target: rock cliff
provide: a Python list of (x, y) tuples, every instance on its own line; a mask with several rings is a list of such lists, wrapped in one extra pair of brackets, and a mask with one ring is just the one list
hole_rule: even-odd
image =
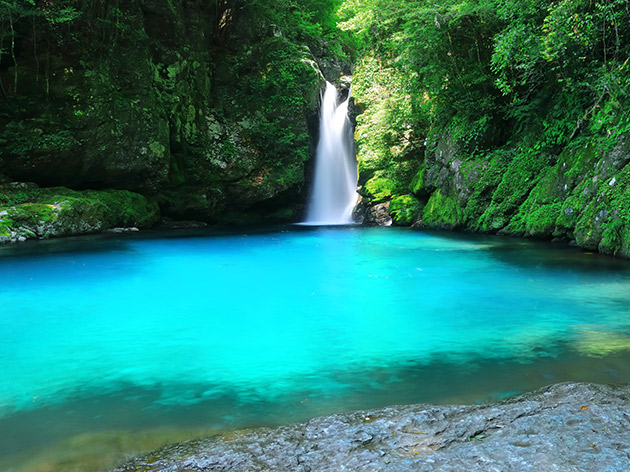
[(624, 138), (611, 148), (604, 148), (589, 144), (576, 148), (567, 148), (557, 156), (532, 151), (513, 155), (498, 152), (489, 159), (462, 158), (456, 146), (444, 141), (436, 145), (434, 151), (427, 153), (422, 169), (413, 182), (413, 197), (398, 197), (394, 202), (406, 198), (405, 208), (415, 215), (411, 218), (395, 213), (395, 220), (402, 224), (411, 222), (414, 226), (422, 227), (469, 230), (539, 238), (566, 240), (586, 249), (630, 258), (630, 198), (628, 183), (630, 172), (630, 147)]
[[(36, 198), (40, 193), (16, 192), (15, 182), (32, 183), (42, 188), (63, 186), (76, 191), (126, 190), (158, 204), (161, 216), (217, 223), (234, 224), (293, 220), (303, 210), (308, 164), (314, 150), (318, 100), (326, 72), (329, 79), (349, 68), (339, 45), (326, 40), (323, 30), (309, 33), (292, 6), (269, 9), (263, 2), (222, 1), (206, 2), (173, 2), (165, 0), (136, 0), (120, 3), (78, 2), (61, 22), (61, 13), (24, 10), (9, 10), (15, 48), (0, 57), (0, 79), (4, 100), (0, 101), (0, 206), (15, 217), (3, 220), (4, 234), (21, 232), (14, 223), (24, 204), (49, 204)], [(21, 233), (17, 238), (33, 236), (30, 231)], [(318, 12), (305, 10), (313, 19)]]

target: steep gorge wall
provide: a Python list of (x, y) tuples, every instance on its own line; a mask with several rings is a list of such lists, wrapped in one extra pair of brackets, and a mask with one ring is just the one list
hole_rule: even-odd
[(518, 2), (487, 2), (483, 0), (444, 1), (407, 7), (406, 2), (374, 0), (372, 11), (350, 10), (347, 24), (362, 39), (362, 52), (354, 73), (353, 93), (358, 113), (356, 130), (362, 215), (369, 224), (390, 223), (425, 228), (473, 231), (558, 240), (603, 253), (630, 258), (630, 135), (629, 10), (619, 3), (568, 1), (534, 4)]
[[(595, 137), (578, 146), (567, 146), (557, 154), (519, 147), (506, 147), (479, 155), (472, 155), (455, 141), (442, 135), (427, 141), (424, 146), (411, 147), (400, 162), (417, 171), (411, 177), (408, 171), (391, 172), (383, 177), (376, 171), (366, 169), (360, 179), (364, 184), (361, 189), (364, 215), (368, 223), (391, 222), (396, 225), (430, 229), (469, 231), (562, 241), (593, 251), (630, 258), (630, 142), (625, 136), (613, 142), (603, 142)], [(359, 146), (359, 157), (368, 150)]]
[[(263, 2), (136, 0), (122, 3), (82, 2), (74, 19), (56, 26), (29, 15), (15, 22), (15, 61), (8, 53), (1, 56), (0, 69), (3, 99), (0, 105), (0, 207), (18, 209), (33, 203), (56, 204), (58, 200), (41, 200), (48, 192), (32, 192), (33, 185), (16, 186), (15, 182), (35, 183), (40, 187), (67, 187), (77, 191), (114, 189), (134, 192), (159, 205), (159, 214), (175, 219), (191, 219), (214, 223), (246, 223), (291, 220), (303, 209), (306, 169), (313, 152), (318, 99), (324, 78), (317, 61), (328, 66), (336, 64), (327, 42), (302, 39), (294, 24), (282, 24), (278, 11), (273, 17)], [(14, 240), (20, 227), (0, 221), (0, 237)], [(341, 73), (340, 67), (326, 67), (328, 74)]]
[[(418, 202), (415, 213), (407, 222), (419, 227), (458, 229), (567, 241), (586, 249), (630, 258), (630, 147), (625, 139), (608, 149), (588, 144), (578, 148), (567, 148), (557, 156), (541, 155), (533, 150), (527, 154), (497, 153), (489, 158), (479, 159), (460, 159), (457, 150), (444, 141), (426, 156), (423, 169), (413, 188)], [(394, 215), (398, 204), (394, 201)]]

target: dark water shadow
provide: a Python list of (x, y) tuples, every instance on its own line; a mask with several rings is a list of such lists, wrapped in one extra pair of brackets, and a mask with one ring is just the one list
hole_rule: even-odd
[(133, 243), (141, 241), (147, 241), (163, 239), (168, 240), (221, 237), (262, 235), (289, 231), (294, 227), (291, 225), (278, 226), (224, 227), (215, 227), (184, 229), (153, 229), (139, 232), (117, 233), (104, 233), (36, 240), (28, 240), (22, 243), (16, 243), (0, 245), (0, 260), (15, 258), (40, 257), (69, 254), (74, 254), (120, 252), (134, 252)]
[(4, 261), (11, 260), (38, 257), (43, 257), (70, 254), (92, 254), (118, 252), (134, 252), (129, 243), (133, 239), (133, 235), (112, 235), (101, 234), (97, 235), (91, 235), (35, 240), (31, 240), (21, 243), (0, 245), (0, 260)]
[(453, 241), (478, 243), (486, 246), (482, 249), (500, 262), (514, 266), (525, 268), (537, 267), (550, 270), (557, 269), (569, 269), (587, 272), (606, 272), (615, 271), (630, 275), (630, 260), (623, 259), (571, 246), (565, 242), (556, 242), (508, 236), (473, 233), (411, 229), (421, 233)]
[[(630, 380), (630, 346), (604, 355), (587, 355), (561, 343), (548, 349), (540, 348), (527, 359), (497, 359), (478, 357), (460, 363), (436, 358), (428, 363), (407, 362), (401, 365), (385, 367), (372, 367), (356, 371), (314, 372), (304, 379), (304, 385), (270, 398), (263, 392), (242, 387), (237, 390), (210, 384), (188, 384), (147, 387), (120, 385), (107, 392), (77, 392), (62, 403), (11, 414), (0, 419), (0, 458), (29, 454), (79, 435), (110, 431), (139, 431), (161, 428), (188, 430), (195, 428), (218, 431), (301, 422), (317, 416), (361, 409), (371, 409), (396, 404), (428, 403), (443, 404), (473, 404), (494, 401), (554, 383), (566, 381), (580, 381), (600, 383), (624, 383)], [(189, 401), (180, 404), (164, 403), (164, 388), (175, 388), (187, 393)], [(324, 378), (323, 387), (315, 387), (312, 378)]]

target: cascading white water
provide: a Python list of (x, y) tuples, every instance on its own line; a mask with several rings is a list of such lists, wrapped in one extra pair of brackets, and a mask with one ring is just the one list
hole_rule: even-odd
[(322, 99), (320, 122), (320, 135), (316, 153), (314, 182), (308, 209), (306, 224), (321, 225), (347, 224), (352, 222), (352, 212), (358, 197), (356, 190), (357, 184), (357, 172), (351, 123), (348, 118), (348, 108), (350, 93), (343, 103), (338, 103), (337, 96), (337, 89), (331, 84), (327, 82)]

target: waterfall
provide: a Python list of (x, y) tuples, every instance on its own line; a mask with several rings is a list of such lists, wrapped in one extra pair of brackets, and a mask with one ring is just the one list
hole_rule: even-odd
[(337, 96), (337, 89), (331, 84), (327, 82), (321, 103), (320, 120), (320, 134), (316, 154), (314, 182), (308, 208), (306, 224), (321, 225), (347, 224), (352, 222), (352, 212), (358, 197), (356, 190), (357, 182), (357, 172), (351, 123), (348, 118), (348, 108), (350, 93), (343, 103), (338, 103)]

